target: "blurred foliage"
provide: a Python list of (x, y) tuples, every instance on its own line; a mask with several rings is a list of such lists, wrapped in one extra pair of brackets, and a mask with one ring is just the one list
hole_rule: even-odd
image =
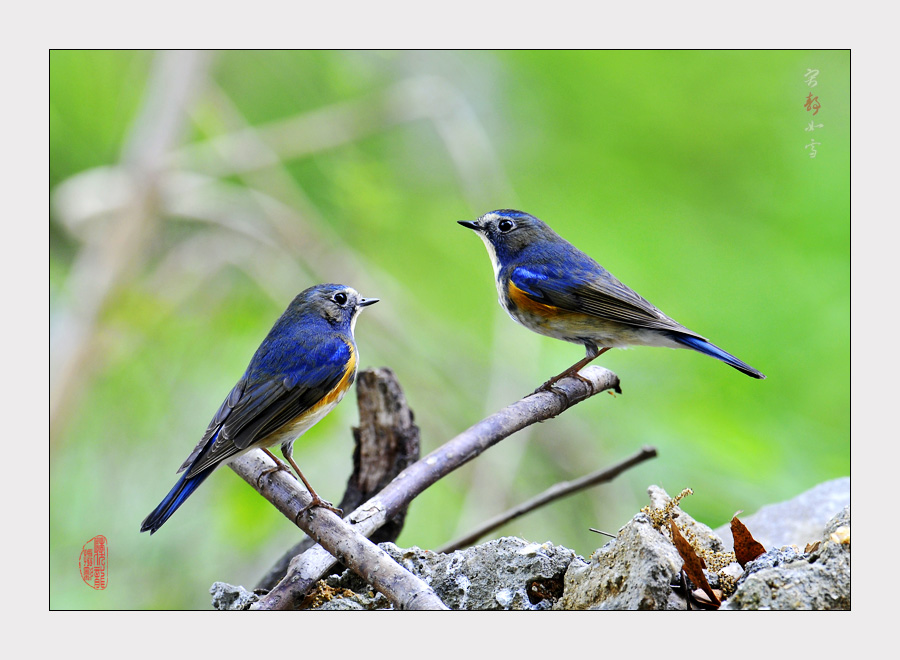
[[(229, 470), (220, 470), (153, 538), (137, 533), (141, 521), (175, 482), (176, 472), (273, 322), (296, 293), (317, 282), (337, 280), (383, 300), (360, 317), (356, 332), (362, 367), (387, 365), (397, 372), (421, 428), (425, 453), (581, 357), (582, 348), (534, 335), (507, 318), (499, 306), (482, 242), (455, 223), (497, 208), (521, 208), (543, 219), (669, 315), (765, 372), (769, 379), (758, 382), (698, 353), (645, 348), (607, 353), (599, 362), (620, 374), (624, 395), (601, 395), (506, 441), (427, 491), (412, 506), (399, 544), (434, 548), (560, 480), (573, 479), (653, 444), (660, 456), (615, 480), (517, 520), (495, 533), (563, 544), (586, 556), (605, 541), (587, 528), (615, 531), (646, 503), (646, 485), (657, 483), (672, 493), (691, 486), (690, 514), (713, 526), (849, 472), (849, 52), (842, 51), (264, 52), (213, 53), (194, 92), (172, 157), (163, 168), (157, 206), (138, 250), (115, 276), (89, 329), (93, 349), (69, 385), (70, 407), (51, 427), (51, 609), (209, 608), (208, 588), (216, 579), (251, 587), (299, 532)], [(85, 172), (122, 163), (138, 117), (149, 107), (155, 52), (58, 52), (50, 57), (51, 365), (56, 368), (94, 281), (81, 275), (105, 267), (88, 250), (111, 236), (119, 215), (91, 218), (88, 210), (130, 190), (115, 179), (84, 180)], [(297, 443), (295, 457), (322, 496), (338, 501), (350, 471), (355, 399), (353, 395)], [(98, 593), (82, 583), (76, 567), (81, 546), (98, 533), (109, 539), (109, 588)], [(246, 169), (234, 165), (248, 153), (208, 149), (214, 138), (244, 131), (269, 157)], [(810, 90), (822, 101), (813, 133), (803, 103)], [(813, 89), (803, 79), (808, 67), (821, 71)]]

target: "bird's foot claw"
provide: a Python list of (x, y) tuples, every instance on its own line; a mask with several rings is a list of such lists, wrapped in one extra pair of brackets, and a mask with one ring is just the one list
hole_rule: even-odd
[(559, 389), (554, 387), (555, 383), (560, 379), (558, 376), (557, 378), (553, 378), (545, 382), (539, 387), (532, 392), (532, 394), (537, 394), (541, 392), (552, 392), (550, 391), (560, 392)]
[(300, 516), (310, 509), (317, 507), (328, 509), (340, 517), (343, 517), (343, 512), (341, 508), (336, 507), (331, 503), (315, 495), (310, 502), (301, 508), (296, 517), (299, 521)]
[(593, 382), (589, 379), (583, 376), (578, 372), (571, 375), (577, 379), (586, 384), (590, 389), (592, 394), (596, 393), (595, 392), (594, 386)]
[(565, 391), (555, 386), (556, 383), (566, 377), (572, 377), (588, 385), (593, 395), (595, 392), (594, 385), (592, 381), (582, 376), (578, 371), (570, 373), (565, 373), (549, 380), (544, 383), (531, 394), (536, 394), (542, 392), (553, 392), (562, 395), (565, 399), (568, 406), (570, 401), (568, 396)]
[(566, 407), (569, 407), (571, 404), (569, 397), (566, 391), (553, 385), (550, 385), (547, 391), (549, 391), (561, 395), (565, 402)]
[(284, 464), (278, 461), (275, 467), (268, 468), (264, 470), (258, 475), (257, 480), (257, 489), (261, 489), (261, 482), (262, 478), (270, 474), (280, 471), (286, 471), (290, 472), (290, 469)]
[(550, 392), (562, 396), (567, 407), (570, 405), (570, 400), (566, 392), (562, 389), (555, 386), (556, 380), (552, 379), (546, 382), (534, 391), (532, 394), (537, 394), (543, 392)]

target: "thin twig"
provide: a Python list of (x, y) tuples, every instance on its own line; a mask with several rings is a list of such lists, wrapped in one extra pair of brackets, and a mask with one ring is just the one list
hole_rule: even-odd
[(486, 521), (471, 532), (439, 548), (436, 552), (449, 553), (468, 546), (485, 535), (510, 521), (556, 500), (601, 483), (610, 481), (627, 469), (657, 455), (656, 449), (652, 447), (644, 447), (634, 455), (611, 467), (596, 471), (576, 480), (557, 483), (536, 496)]
[[(487, 449), (526, 426), (555, 417), (570, 407), (604, 390), (612, 389), (620, 393), (618, 377), (612, 371), (593, 365), (581, 370), (581, 379), (568, 377), (558, 382), (552, 391), (539, 392), (525, 397), (477, 423), (402, 472), (384, 490), (346, 517), (360, 534), (369, 536), (423, 491), (442, 477), (476, 457)], [(334, 562), (334, 557), (319, 545), (294, 558), (284, 579), (251, 609), (295, 609), (303, 599), (308, 590), (329, 571)]]
[(606, 536), (610, 538), (616, 538), (616, 535), (600, 530), (593, 528), (589, 528), (589, 532), (590, 531)]

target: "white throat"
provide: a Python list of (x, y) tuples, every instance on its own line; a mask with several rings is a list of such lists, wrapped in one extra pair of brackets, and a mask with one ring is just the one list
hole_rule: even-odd
[(485, 245), (493, 266), (495, 279), (498, 277), (501, 265), (497, 256), (496, 251), (493, 245), (485, 234), (479, 231), (478, 234), (483, 241)]

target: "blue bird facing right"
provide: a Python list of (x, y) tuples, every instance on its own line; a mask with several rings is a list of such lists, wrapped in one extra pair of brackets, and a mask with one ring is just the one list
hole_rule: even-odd
[(282, 453), (310, 493), (312, 500), (303, 510), (313, 507), (324, 507), (340, 514), (332, 505), (318, 496), (293, 459), (294, 441), (330, 412), (348, 391), (356, 376), (358, 356), (354, 335), (356, 319), (362, 309), (379, 301), (373, 298), (364, 298), (353, 288), (338, 284), (319, 284), (298, 294), (274, 325), (253, 356), (247, 369), (221, 405), (200, 441), (178, 470), (183, 473), (166, 496), (141, 524), (141, 532), (155, 533), (219, 465), (227, 464), (255, 448), (262, 449), (276, 463), (276, 467), (263, 472), (259, 477), (279, 469), (290, 470), (268, 450), (281, 444)]

